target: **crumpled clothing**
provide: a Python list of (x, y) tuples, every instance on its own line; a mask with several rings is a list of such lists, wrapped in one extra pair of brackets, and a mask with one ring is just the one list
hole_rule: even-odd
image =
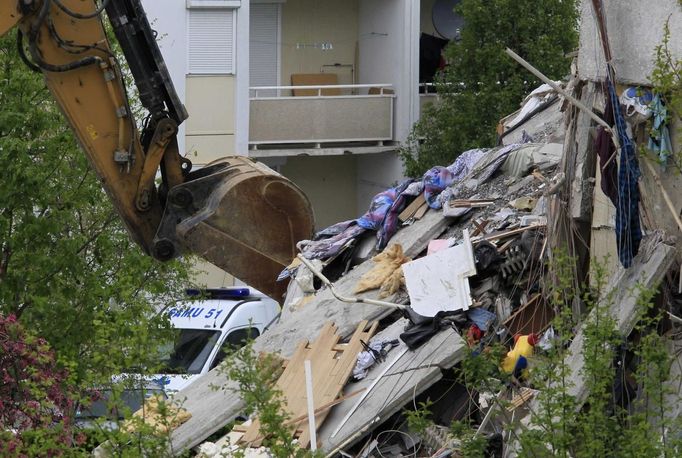
[(361, 277), (355, 289), (356, 294), (370, 290), (380, 288), (379, 298), (385, 298), (397, 292), (401, 285), (405, 283), (401, 265), (412, 260), (408, 257), (404, 256), (401, 244), (395, 244), (372, 258), (376, 265)]
[(345, 246), (360, 235), (365, 232), (366, 229), (358, 225), (355, 220), (342, 221), (319, 232), (315, 235), (315, 240), (302, 240), (297, 243), (297, 247), (306, 259), (325, 259), (333, 257), (339, 254)]
[(482, 149), (474, 149), (468, 150), (459, 155), (453, 163), (446, 168), (454, 175), (454, 180), (460, 180), (470, 173), (480, 159), (488, 153), (491, 149)]
[(631, 266), (633, 258), (637, 254), (642, 237), (639, 216), (639, 202), (640, 198), (638, 184), (638, 180), (641, 175), (633, 143), (627, 133), (627, 126), (619, 104), (613, 81), (607, 80), (609, 96), (614, 107), (614, 116), (621, 149), (620, 154), (620, 165), (618, 173), (618, 204), (616, 208), (616, 232), (618, 253), (621, 264), (626, 268)]
[(415, 350), (428, 341), (446, 325), (438, 313), (435, 317), (425, 319), (417, 324), (410, 324), (399, 337), (406, 345), (411, 350)]
[(397, 230), (399, 213), (403, 210), (407, 203), (407, 199), (404, 193), (405, 189), (412, 183), (412, 179), (407, 179), (395, 187), (391, 188), (376, 195), (373, 199), (369, 209), (365, 214), (356, 220), (358, 225), (366, 229), (376, 230), (378, 239), (377, 244), (377, 249), (382, 250)]
[(471, 308), (466, 312), (467, 318), (473, 322), (481, 331), (486, 332), (489, 330), (490, 326), (494, 323), (497, 318), (495, 314), (484, 309), (480, 307), (474, 307), (476, 308)]
[(403, 192), (404, 195), (415, 196), (421, 195), (424, 190), (424, 184), (423, 180), (418, 180), (420, 181), (414, 181), (407, 186), (407, 187)]
[[(462, 159), (468, 161), (471, 169), (461, 175), (458, 174), (453, 181), (454, 184), (466, 177), (471, 179), (480, 184), (486, 182), (499, 168), (504, 162), (509, 154), (518, 149), (529, 145), (517, 144), (511, 144), (505, 146), (482, 151), (481, 156), (475, 161), (472, 160), (474, 153), (471, 153), (472, 157)], [(455, 198), (459, 195), (463, 188), (459, 184), (446, 188), (438, 197), (441, 207), (443, 203)], [(451, 170), (456, 170), (457, 161), (447, 168)], [(472, 210), (466, 207), (460, 212), (460, 215)], [(463, 155), (469, 153), (467, 150)], [(478, 150), (469, 150), (473, 152)], [(467, 183), (466, 179), (463, 183)]]
[(399, 344), (399, 340), (373, 340), (367, 346), (369, 349), (358, 354), (355, 368), (353, 370), (353, 376), (355, 380), (361, 380), (367, 376), (369, 368), (371, 367), (377, 362), (383, 361), (389, 351)]
[(665, 166), (669, 157), (672, 153), (673, 149), (668, 124), (668, 120), (667, 109), (660, 95), (656, 93), (650, 106), (653, 113), (653, 117), (652, 134), (649, 139), (648, 148), (653, 152), (657, 153), (660, 163)]
[(442, 191), (451, 185), (454, 181), (454, 175), (447, 167), (437, 166), (432, 168), (425, 173), (423, 178), (424, 186), (424, 197), (429, 207), (433, 209), (438, 209), (442, 208), (442, 202), (438, 198)]
[[(370, 351), (363, 351), (358, 354), (355, 368), (353, 370), (353, 376), (355, 380), (359, 380), (363, 379), (367, 376), (369, 368), (375, 364), (376, 360), (374, 354)], [(371, 342), (370, 341), (369, 348), (376, 352), (381, 352), (385, 341), (379, 340)]]

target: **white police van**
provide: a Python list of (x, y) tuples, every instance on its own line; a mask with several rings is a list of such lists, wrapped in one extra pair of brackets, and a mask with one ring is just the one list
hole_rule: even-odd
[(180, 331), (175, 335), (175, 342), (162, 350), (162, 357), (165, 368), (163, 373), (153, 377), (154, 381), (160, 383), (168, 393), (173, 393), (189, 385), (201, 375), (216, 367), (225, 357), (230, 347), (240, 347), (250, 338), (255, 338), (264, 332), (279, 316), (280, 308), (276, 301), (249, 288), (240, 287), (197, 290), (187, 290), (188, 298), (166, 307), (161, 313), (168, 314), (172, 326)]

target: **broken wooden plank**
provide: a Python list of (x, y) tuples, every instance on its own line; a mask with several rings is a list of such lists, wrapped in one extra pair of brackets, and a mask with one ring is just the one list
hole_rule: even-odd
[[(255, 351), (268, 351), (279, 350), (282, 357), (290, 357), (294, 352), (298, 340), (315, 336), (327, 321), (332, 321), (338, 326), (338, 333), (344, 337), (350, 336), (359, 322), (364, 319), (371, 320), (379, 319), (390, 313), (392, 309), (368, 304), (351, 304), (342, 302), (333, 297), (330, 290), (326, 289), (317, 293), (314, 299), (287, 316), (256, 339), (254, 346)], [(173, 432), (171, 439), (171, 448), (175, 454), (199, 444), (216, 431), (232, 421), (240, 413), (243, 406), (236, 383), (228, 381), (214, 369), (178, 393), (174, 397), (182, 401), (182, 406), (192, 414), (192, 418)], [(419, 223), (402, 228), (392, 239), (389, 245), (400, 243), (406, 256), (414, 257), (427, 248), (430, 240), (438, 237), (445, 231), (452, 220), (443, 218), (440, 212), (427, 212)], [(361, 276), (373, 267), (373, 262), (365, 262), (355, 268), (335, 283), (335, 287), (345, 295), (352, 295), (356, 285)], [(360, 295), (363, 297), (378, 298), (379, 290), (374, 290)], [(226, 389), (216, 390), (211, 386), (222, 386)]]
[(487, 206), (494, 205), (495, 201), (493, 200), (476, 200), (458, 199), (448, 201), (447, 205), (451, 208), (482, 208)]
[[(361, 321), (346, 348), (340, 355), (333, 350), (340, 338), (336, 333), (336, 327), (331, 323), (326, 324), (315, 341), (309, 343), (305, 340), (299, 347), (275, 385), (282, 394), (286, 410), (292, 417), (300, 417), (308, 412), (307, 396), (304, 394), (306, 386), (304, 371), (304, 361), (310, 361), (314, 383), (314, 390), (313, 394), (314, 406), (313, 410), (335, 400), (351, 376), (358, 354), (363, 348), (361, 341), (368, 342), (378, 327), (376, 322), (369, 326), (367, 321)], [(255, 447), (261, 445), (260, 424), (257, 418), (242, 438), (243, 442)], [(298, 439), (299, 444), (304, 448), (308, 447), (312, 433), (306, 423), (298, 426), (302, 431)], [(324, 421), (329, 411), (324, 410), (315, 415), (314, 423), (318, 429)]]
[(503, 322), (503, 326), (508, 330), (511, 335), (527, 335), (533, 333), (538, 334), (542, 332), (549, 326), (555, 315), (554, 311), (545, 301), (539, 292), (521, 306), (508, 318)]
[(421, 208), (426, 202), (423, 194), (419, 194), (399, 215), (398, 217), (401, 222), (404, 222), (413, 217), (419, 208)]
[[(446, 369), (456, 365), (466, 354), (466, 343), (453, 328), (446, 328), (414, 351), (409, 351), (398, 360), (367, 395), (346, 423), (332, 440), (331, 436), (340, 422), (355, 405), (351, 403), (343, 403), (333, 409), (324, 425), (318, 431), (318, 436), (322, 449), (327, 453), (341, 445), (348, 446), (362, 437), (356, 433), (375, 427), (405, 406), (415, 395), (419, 395), (442, 377), (441, 368)], [(344, 390), (349, 392), (370, 386), (382, 371), (385, 362), (372, 367), (366, 379), (348, 385)], [(374, 339), (391, 340), (397, 338), (407, 323), (407, 319), (401, 319), (376, 335)], [(391, 351), (386, 358), (389, 362), (405, 348), (403, 343)]]
[(490, 223), (490, 220), (484, 220), (479, 222), (479, 221), (475, 219), (471, 221), (473, 222), (471, 223), (475, 226), (475, 230), (471, 233), (472, 237), (481, 234), (485, 234), (485, 230), (486, 226)]
[(424, 203), (423, 205), (419, 207), (419, 209), (415, 212), (414, 217), (417, 220), (421, 220), (426, 213), (430, 208), (428, 204), (429, 203)]
[(503, 231), (494, 232), (481, 237), (477, 237), (472, 239), (472, 243), (477, 243), (481, 241), (487, 241), (498, 240), (510, 237), (524, 232), (529, 230), (542, 228), (546, 227), (546, 224), (533, 224), (528, 226), (520, 228)]

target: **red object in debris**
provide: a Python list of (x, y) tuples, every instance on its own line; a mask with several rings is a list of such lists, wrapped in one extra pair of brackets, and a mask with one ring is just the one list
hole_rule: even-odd
[(471, 347), (483, 338), (483, 333), (477, 325), (473, 324), (467, 331), (466, 338), (467, 338), (467, 342)]

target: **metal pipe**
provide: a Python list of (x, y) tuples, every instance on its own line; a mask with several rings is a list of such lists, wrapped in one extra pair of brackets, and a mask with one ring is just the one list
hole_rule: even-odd
[(371, 299), (367, 298), (349, 297), (338, 294), (335, 289), (332, 282), (307, 259), (302, 254), (298, 254), (298, 259), (317, 277), (329, 288), (334, 297), (343, 302), (352, 303), (365, 303), (373, 305), (392, 307), (402, 310), (409, 308), (404, 305), (390, 302)]

